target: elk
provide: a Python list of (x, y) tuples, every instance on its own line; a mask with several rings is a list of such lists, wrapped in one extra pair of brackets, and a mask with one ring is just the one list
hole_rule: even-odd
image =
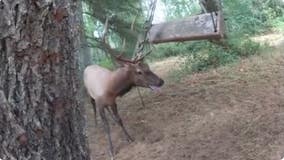
[(164, 81), (154, 73), (152, 72), (147, 64), (143, 62), (143, 57), (138, 59), (136, 58), (133, 60), (124, 59), (120, 57), (116, 57), (116, 59), (122, 66), (113, 71), (107, 69), (96, 65), (91, 65), (87, 67), (84, 71), (84, 83), (91, 100), (96, 118), (96, 107), (98, 109), (108, 141), (109, 145), (109, 153), (112, 160), (114, 159), (113, 148), (110, 133), (110, 128), (105, 113), (106, 108), (112, 116), (115, 121), (122, 129), (128, 141), (132, 142), (133, 140), (125, 128), (119, 114), (117, 109), (116, 98), (122, 96), (128, 92), (134, 87), (142, 87), (149, 88), (153, 90), (156, 90), (164, 84)]

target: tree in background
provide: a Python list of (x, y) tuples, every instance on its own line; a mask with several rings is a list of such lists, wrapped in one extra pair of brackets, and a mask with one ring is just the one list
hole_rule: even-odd
[(29, 0), (12, 0), (14, 1), (1, 0), (0, 5), (0, 115), (0, 159), (7, 160), (36, 160), (40, 159), (51, 160), (67, 159), (82, 160), (89, 159), (88, 147), (84, 131), (85, 127), (84, 112), (80, 100), (78, 53), (80, 46), (81, 29), (80, 24), (80, 1), (62, 0), (43, 0), (39, 1)]
[[(105, 23), (107, 18), (109, 19), (109, 33), (108, 40), (114, 52), (119, 53), (124, 52), (125, 56), (132, 57), (136, 44), (139, 33), (141, 33), (145, 17), (144, 16), (143, 7), (146, 7), (147, 3), (146, 1), (134, 0), (119, 1), (115, 0), (97, 0), (99, 1), (84, 0), (83, 7), (84, 12), (84, 16), (85, 30), (87, 38), (88, 46), (92, 47), (95, 53), (93, 57), (98, 57), (95, 61), (101, 61), (106, 58), (103, 53), (108, 54), (109, 50), (106, 50), (104, 42), (102, 42), (100, 38), (103, 32)], [(123, 42), (125, 39), (125, 46), (123, 49)]]

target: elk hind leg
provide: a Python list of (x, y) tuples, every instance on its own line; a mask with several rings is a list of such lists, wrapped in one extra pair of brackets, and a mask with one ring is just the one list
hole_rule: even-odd
[(109, 145), (109, 153), (112, 160), (114, 159), (113, 145), (112, 142), (110, 132), (110, 128), (105, 114), (105, 110), (104, 110), (106, 106), (99, 106), (98, 109), (99, 107), (99, 112), (102, 120), (104, 129), (106, 133)]
[(94, 116), (95, 124), (97, 127), (97, 117), (96, 119), (97, 115), (96, 104), (95, 100), (91, 97), (90, 97), (93, 108)]

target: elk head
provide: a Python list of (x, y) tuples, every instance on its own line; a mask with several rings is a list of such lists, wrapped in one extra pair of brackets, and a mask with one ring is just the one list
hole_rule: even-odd
[[(144, 54), (142, 52), (144, 45), (140, 49), (132, 60), (128, 59), (122, 57), (121, 53), (119, 57), (115, 52), (106, 41), (106, 37), (109, 25), (108, 22), (108, 18), (107, 18), (105, 23), (104, 34), (103, 32), (102, 42), (103, 46), (108, 49), (109, 53), (118, 63), (119, 64), (124, 67), (124, 68), (127, 72), (127, 77), (133, 86), (137, 86), (141, 87), (150, 88), (155, 91), (157, 91), (164, 83), (164, 81), (151, 71), (148, 64), (144, 63), (143, 60), (146, 55), (150, 54), (152, 50), (151, 50)], [(125, 40), (124, 38), (122, 48), (125, 49)], [(138, 45), (141, 46), (141, 44)], [(132, 24), (133, 25), (134, 21)]]
[(134, 86), (149, 88), (155, 91), (156, 91), (164, 84), (164, 80), (159, 77), (154, 73), (150, 70), (149, 65), (143, 62), (144, 61), (139, 61), (135, 62), (133, 60), (130, 64), (130, 62), (123, 62), (123, 66), (127, 71), (129, 74), (129, 78), (132, 82)]

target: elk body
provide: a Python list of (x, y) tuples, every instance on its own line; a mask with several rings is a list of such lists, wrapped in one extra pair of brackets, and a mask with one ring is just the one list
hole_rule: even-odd
[(150, 70), (149, 66), (141, 61), (137, 62), (127, 62), (123, 61), (123, 66), (113, 71), (106, 69), (96, 65), (91, 65), (87, 67), (84, 71), (84, 83), (92, 102), (93, 108), (96, 117), (96, 106), (98, 110), (103, 123), (103, 126), (106, 133), (109, 145), (109, 151), (112, 160), (113, 158), (113, 148), (110, 133), (110, 128), (105, 113), (105, 108), (109, 111), (113, 118), (122, 129), (126, 137), (129, 142), (133, 141), (125, 128), (121, 119), (118, 113), (116, 99), (118, 96), (122, 96), (126, 93), (130, 91), (132, 87), (138, 86), (139, 87), (151, 88), (153, 90), (157, 89), (163, 85), (164, 81), (155, 74)]

